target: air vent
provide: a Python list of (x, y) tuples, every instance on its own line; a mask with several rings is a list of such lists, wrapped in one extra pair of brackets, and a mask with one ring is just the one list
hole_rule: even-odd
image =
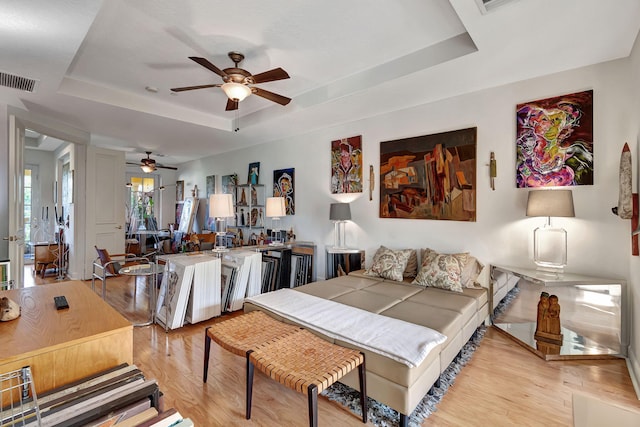
[(485, 14), (492, 11), (497, 8), (506, 4), (514, 2), (516, 0), (475, 0), (482, 14)]
[(38, 82), (37, 80), (32, 79), (15, 75), (8, 73), (0, 71), (0, 86), (21, 90), (29, 92), (35, 92)]

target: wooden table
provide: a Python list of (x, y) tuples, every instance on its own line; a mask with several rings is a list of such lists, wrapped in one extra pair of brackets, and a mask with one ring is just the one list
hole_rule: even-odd
[[(21, 305), (21, 317), (8, 322), (0, 322), (0, 374), (26, 366), (31, 366), (37, 394), (61, 386), (123, 363), (133, 364), (133, 325), (91, 290), (85, 283), (78, 281), (69, 281), (19, 289), (0, 291), (0, 297), (6, 296)], [(56, 310), (53, 296), (64, 295), (71, 308), (63, 310)]]

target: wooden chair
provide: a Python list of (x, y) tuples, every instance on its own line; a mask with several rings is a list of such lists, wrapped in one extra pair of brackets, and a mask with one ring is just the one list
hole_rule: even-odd
[(119, 270), (123, 267), (127, 265), (150, 263), (149, 258), (135, 255), (130, 253), (116, 254), (111, 254), (105, 249), (101, 249), (95, 246), (98, 256), (93, 262), (92, 283), (92, 290), (95, 291), (95, 280), (98, 279), (102, 282), (102, 298), (106, 299), (106, 279), (109, 277), (115, 277), (119, 276)]

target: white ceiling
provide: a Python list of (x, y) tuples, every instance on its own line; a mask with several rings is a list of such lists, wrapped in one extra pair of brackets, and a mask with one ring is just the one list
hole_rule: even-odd
[[(312, 130), (525, 79), (628, 56), (640, 28), (640, 0), (514, 0), (483, 14), (476, 0), (326, 0), (322, 2), (282, 0), (249, 0), (234, 2), (211, 0), (3, 0), (0, 4), (0, 71), (39, 80), (34, 94), (0, 86), (0, 101), (62, 122), (92, 134), (92, 144), (142, 152), (148, 150), (163, 155), (162, 164), (176, 164), (209, 155), (305, 133)], [(188, 56), (203, 56), (221, 69), (234, 66), (226, 53), (239, 50), (247, 58), (239, 65), (254, 74), (282, 66), (292, 78), (260, 84), (261, 88), (292, 98), (292, 103), (284, 107), (254, 95), (241, 102), (238, 112), (225, 112), (226, 98), (219, 87), (172, 94), (169, 88), (222, 82), (220, 77), (192, 61)], [(128, 160), (139, 160), (140, 154), (127, 154)], [(144, 89), (148, 86), (157, 88), (157, 94)]]

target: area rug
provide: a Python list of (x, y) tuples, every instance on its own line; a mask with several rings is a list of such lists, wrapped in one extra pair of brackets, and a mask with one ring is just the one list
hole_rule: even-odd
[[(486, 326), (480, 326), (463, 348), (459, 357), (454, 360), (441, 375), (439, 387), (433, 387), (432, 394), (427, 394), (417, 406), (409, 418), (409, 427), (419, 427), (425, 419), (436, 410), (436, 406), (441, 400), (449, 388), (454, 382), (457, 375), (468, 362), (479, 345), (486, 331)], [(360, 418), (361, 412), (359, 392), (336, 381), (331, 387), (322, 392), (322, 395), (347, 407)], [(375, 426), (388, 427), (399, 425), (399, 413), (374, 399), (368, 398), (368, 418)]]
[[(486, 332), (486, 326), (481, 325), (460, 352), (460, 356), (455, 359), (440, 376), (440, 383), (438, 387), (433, 387), (432, 394), (427, 394), (417, 406), (410, 416), (408, 421), (409, 427), (419, 427), (430, 414), (436, 411), (436, 406), (443, 398), (450, 386), (454, 384), (456, 376), (470, 360), (473, 354), (477, 349)], [(336, 381), (331, 387), (322, 392), (322, 395), (345, 406), (360, 418), (361, 412), (359, 392)], [(370, 422), (379, 427), (389, 427), (399, 425), (399, 413), (387, 406), (368, 397), (368, 418)], [(517, 296), (519, 289), (516, 285), (495, 308), (494, 316), (501, 314)]]

